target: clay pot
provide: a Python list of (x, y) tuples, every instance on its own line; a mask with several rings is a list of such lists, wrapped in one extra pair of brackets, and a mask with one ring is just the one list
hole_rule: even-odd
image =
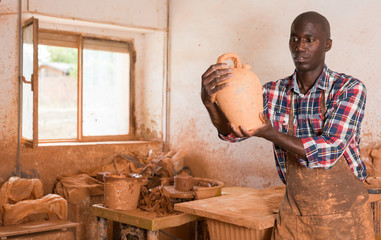
[(236, 126), (241, 126), (248, 130), (257, 129), (262, 123), (258, 115), (263, 111), (263, 103), (262, 86), (257, 76), (250, 70), (250, 66), (246, 64), (242, 65), (238, 57), (235, 53), (225, 53), (217, 59), (217, 63), (222, 63), (228, 59), (232, 60), (234, 64), (233, 70), (233, 76), (227, 80), (229, 84), (228, 86), (218, 92), (216, 96), (216, 101), (228, 120)]
[(138, 174), (131, 174), (127, 175), (123, 174), (105, 174), (104, 177), (104, 201), (105, 207), (113, 209), (122, 210), (129, 210), (136, 209), (138, 204), (140, 193), (140, 188), (142, 184), (142, 176)]
[(177, 190), (184, 191), (188, 191), (193, 189), (193, 177), (188, 175), (176, 175), (174, 178), (174, 188)]

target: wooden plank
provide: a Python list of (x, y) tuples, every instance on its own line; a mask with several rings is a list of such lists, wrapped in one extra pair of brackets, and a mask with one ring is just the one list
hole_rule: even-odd
[(34, 233), (49, 231), (54, 230), (61, 230), (59, 229), (65, 230), (69, 228), (77, 227), (78, 223), (71, 222), (62, 220), (49, 220), (45, 221), (38, 221), (25, 223), (21, 224), (5, 226), (0, 227), (0, 237), (6, 237), (15, 236)]
[(92, 211), (94, 215), (100, 217), (127, 224), (146, 229), (151, 231), (155, 231), (161, 229), (179, 226), (199, 219), (199, 217), (194, 215), (189, 214), (180, 212), (176, 212), (172, 214), (165, 216), (161, 217), (157, 217), (156, 213), (147, 212), (139, 209), (129, 210), (125, 210), (125, 211), (106, 208), (101, 204), (96, 204), (92, 206)]
[(175, 204), (175, 210), (184, 212), (236, 225), (259, 230), (269, 228), (273, 226), (276, 215), (274, 212), (277, 212), (284, 196), (285, 188), (283, 187), (276, 187), (274, 188), (252, 191), (241, 194), (234, 194), (211, 198), (187, 202)]

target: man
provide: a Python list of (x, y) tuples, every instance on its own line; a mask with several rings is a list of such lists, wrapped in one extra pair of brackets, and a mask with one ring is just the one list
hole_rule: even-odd
[(263, 138), (273, 142), (276, 164), (280, 178), (286, 185), (286, 193), (273, 229), (273, 239), (374, 239), (373, 223), (367, 190), (363, 182), (366, 177), (366, 170), (359, 153), (360, 130), (365, 108), (366, 90), (362, 82), (352, 77), (329, 70), (325, 64), (325, 53), (331, 49), (330, 28), (327, 18), (315, 12), (305, 12), (298, 16), (292, 23), (289, 42), (289, 46), (296, 70), (290, 77), (265, 84), (263, 88), (264, 106), (264, 113), (260, 115), (263, 125), (256, 129), (250, 131), (239, 126), (235, 126), (229, 122), (213, 100), (216, 93), (228, 84), (223, 82), (233, 75), (224, 63), (212, 65), (202, 76), (202, 100), (210, 115), (212, 122), (219, 132), (220, 138), (234, 142), (240, 141), (253, 136)]

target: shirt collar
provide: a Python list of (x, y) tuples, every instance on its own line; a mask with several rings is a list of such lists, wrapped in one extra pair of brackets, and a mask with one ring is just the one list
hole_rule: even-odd
[[(317, 88), (324, 90), (328, 90), (329, 86), (329, 71), (326, 65), (324, 65), (322, 72), (315, 83), (311, 90), (313, 91)], [(290, 80), (288, 83), (287, 92), (289, 92), (292, 88), (296, 93), (300, 94), (301, 93), (299, 87), (297, 83), (297, 71), (295, 70), (293, 74), (293, 75), (290, 76)]]

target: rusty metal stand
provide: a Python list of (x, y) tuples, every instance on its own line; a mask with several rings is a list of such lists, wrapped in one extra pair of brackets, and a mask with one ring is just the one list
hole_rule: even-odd
[(147, 240), (158, 240), (159, 238), (159, 231), (153, 231), (147, 230)]
[(107, 220), (108, 219), (97, 216), (97, 220), (98, 234), (98, 240), (107, 240)]
[(146, 232), (144, 229), (130, 225), (122, 223), (120, 223), (121, 236), (121, 240), (145, 240), (146, 238)]

